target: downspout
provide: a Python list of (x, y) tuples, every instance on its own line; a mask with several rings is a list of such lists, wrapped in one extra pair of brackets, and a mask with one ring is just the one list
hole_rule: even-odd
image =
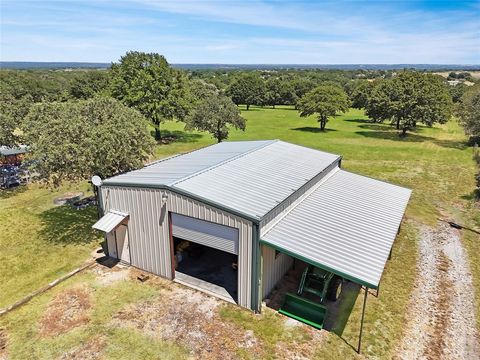
[(254, 223), (253, 222), (252, 237), (252, 267), (251, 290), (251, 308), (254, 312), (259, 313), (261, 312), (261, 302), (259, 298), (261, 292), (259, 289), (261, 285), (261, 279), (260, 252), (259, 229), (259, 225)]

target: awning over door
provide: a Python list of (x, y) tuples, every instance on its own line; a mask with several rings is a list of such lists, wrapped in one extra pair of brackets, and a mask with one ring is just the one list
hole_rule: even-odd
[(118, 211), (110, 210), (92, 226), (92, 228), (103, 231), (107, 233), (111, 232), (113, 230), (121, 224), (129, 215)]
[(172, 228), (172, 235), (175, 237), (187, 240), (224, 251), (233, 254), (238, 255), (238, 229), (210, 222), (174, 213), (171, 214)]
[(412, 190), (341, 170), (337, 171), (273, 226), (261, 235), (262, 242), (299, 259), (371, 288), (377, 288), (411, 194)]

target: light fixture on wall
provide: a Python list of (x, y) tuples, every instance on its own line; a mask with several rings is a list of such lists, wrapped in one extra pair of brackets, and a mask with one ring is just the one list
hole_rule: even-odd
[(165, 193), (163, 193), (161, 198), (162, 200), (162, 204), (166, 204), (168, 199), (168, 195)]

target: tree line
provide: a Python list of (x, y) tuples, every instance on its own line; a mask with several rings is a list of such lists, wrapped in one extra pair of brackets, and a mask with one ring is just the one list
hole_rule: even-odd
[(164, 57), (155, 53), (128, 52), (107, 70), (71, 71), (0, 71), (0, 145), (28, 144), (38, 172), (45, 181), (57, 185), (63, 180), (83, 179), (93, 174), (107, 176), (139, 167), (152, 153), (154, 142), (148, 131), (147, 121), (152, 125), (156, 141), (162, 140), (161, 124), (168, 120), (184, 121), (186, 130), (208, 131), (218, 142), (228, 139), (229, 128), (245, 129), (246, 123), (237, 105), (245, 105), (247, 110), (252, 106), (265, 106), (290, 105), (295, 107), (301, 116), (316, 116), (321, 130), (325, 130), (328, 120), (352, 107), (363, 108), (372, 121), (392, 123), (403, 137), (420, 123), (429, 126), (447, 121), (451, 116), (456, 102), (457, 112), (468, 132), (478, 133), (478, 119), (470, 116), (475, 97), (466, 87), (448, 86), (446, 80), (436, 75), (415, 71), (344, 71), (292, 70), (237, 71), (219, 70), (186, 71), (172, 68)]

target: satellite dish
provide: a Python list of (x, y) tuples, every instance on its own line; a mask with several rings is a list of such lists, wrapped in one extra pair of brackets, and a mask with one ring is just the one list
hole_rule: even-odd
[(99, 176), (95, 175), (91, 178), (91, 182), (94, 183), (92, 184), (98, 187), (102, 185), (102, 180)]

